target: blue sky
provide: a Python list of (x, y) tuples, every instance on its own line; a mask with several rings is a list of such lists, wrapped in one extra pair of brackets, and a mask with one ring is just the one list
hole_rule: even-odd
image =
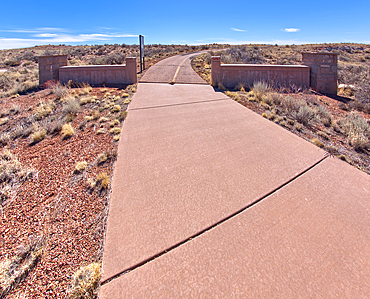
[(249, 43), (288, 44), (344, 42), (370, 43), (370, 0), (341, 1), (316, 0), (306, 1), (277, 0), (253, 1), (198, 1), (190, 0), (182, 2), (178, 1), (118, 1), (114, 0), (105, 2), (93, 0), (88, 2), (80, 1), (38, 1), (20, 0), (18, 1), (3, 1), (1, 5), (0, 30), (0, 49), (18, 48), (46, 44), (69, 44), (73, 45), (96, 44), (138, 44), (138, 34), (145, 35), (145, 44), (195, 44), (218, 43), (243, 44)]

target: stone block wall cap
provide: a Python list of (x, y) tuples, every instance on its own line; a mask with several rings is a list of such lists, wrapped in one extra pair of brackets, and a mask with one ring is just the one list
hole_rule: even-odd
[(125, 64), (120, 64), (118, 65), (87, 65), (69, 66), (61, 66), (60, 69), (83, 69), (81, 68), (90, 69), (95, 69), (112, 68), (120, 68), (125, 67)]
[(53, 55), (41, 56), (37, 56), (37, 58), (41, 58), (56, 57), (67, 57), (68, 55), (69, 54), (65, 54), (61, 55)]
[(226, 67), (230, 66), (231, 67), (253, 67), (260, 68), (264, 67), (273, 69), (274, 68), (284, 68), (286, 69), (295, 68), (299, 69), (310, 68), (310, 66), (302, 65), (280, 65), (262, 64), (223, 64), (220, 66), (225, 67), (226, 65)]
[(325, 55), (338, 55), (341, 53), (335, 52), (317, 52), (303, 51), (305, 52), (301, 52), (301, 54), (310, 54)]
[(213, 61), (220, 61), (221, 57), (219, 56), (212, 56), (211, 59)]

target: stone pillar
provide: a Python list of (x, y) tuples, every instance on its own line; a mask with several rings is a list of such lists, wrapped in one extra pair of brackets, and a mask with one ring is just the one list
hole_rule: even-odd
[(310, 85), (312, 89), (320, 93), (327, 94), (337, 94), (337, 82), (338, 78), (337, 71), (337, 59), (338, 53), (329, 53), (323, 52), (319, 53), (307, 52), (302, 52), (302, 64), (310, 67)]
[(127, 82), (128, 80), (127, 84), (133, 84), (137, 83), (137, 65), (136, 58), (134, 57), (127, 57), (126, 60), (126, 66)]
[(211, 59), (211, 83), (212, 85), (217, 87), (220, 82), (221, 74), (221, 60), (220, 56), (212, 56)]
[(59, 68), (62, 66), (67, 66), (67, 55), (57, 55), (55, 56), (44, 56), (38, 57), (39, 67), (39, 85), (40, 85), (50, 80), (54, 80), (59, 81)]

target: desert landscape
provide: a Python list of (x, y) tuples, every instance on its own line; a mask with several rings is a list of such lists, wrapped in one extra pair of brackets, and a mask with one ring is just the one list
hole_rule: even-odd
[[(42, 55), (67, 54), (69, 65), (82, 65), (123, 64), (126, 57), (139, 57), (139, 47), (126, 45), (96, 45), (92, 46), (44, 46), (12, 50), (0, 50), (0, 106), (1, 190), (0, 205), (1, 211), (0, 298), (96, 298), (100, 287), (101, 265), (112, 178), (120, 135), (131, 99), (137, 88), (136, 84), (118, 88), (70, 83), (65, 86), (53, 81), (38, 86), (38, 68), (37, 57)], [(180, 54), (206, 50), (210, 52), (198, 55), (192, 59), (192, 68), (211, 86), (211, 56), (220, 56), (223, 64), (273, 64), (278, 65), (301, 64), (301, 52), (308, 51), (338, 53), (338, 94), (330, 96), (294, 87), (275, 88), (264, 82), (257, 82), (252, 86), (239, 85), (229, 90), (219, 85), (213, 87), (248, 108), (370, 175), (370, 46), (365, 44), (340, 43), (336, 44), (276, 45), (247, 45), (233, 46), (222, 44), (199, 46), (165, 45), (149, 45), (145, 48), (147, 68), (165, 58)]]

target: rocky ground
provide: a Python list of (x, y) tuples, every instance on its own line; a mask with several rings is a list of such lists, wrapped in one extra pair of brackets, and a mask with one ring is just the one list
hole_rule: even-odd
[[(83, 278), (77, 279), (73, 276), (82, 267), (101, 263), (103, 240), (109, 200), (110, 185), (121, 127), (126, 115), (127, 106), (136, 87), (131, 85), (124, 90), (113, 88), (64, 88), (52, 85), (48, 88), (26, 95), (0, 100), (1, 113), (0, 140), (2, 149), (0, 166), (1, 170), (0, 181), (2, 185), (0, 234), (1, 238), (0, 266), (0, 298), (63, 298), (70, 295), (79, 299), (75, 285), (94, 283), (91, 279), (95, 275), (99, 279), (99, 273), (86, 272)], [(94, 269), (99, 272), (99, 267)]]

